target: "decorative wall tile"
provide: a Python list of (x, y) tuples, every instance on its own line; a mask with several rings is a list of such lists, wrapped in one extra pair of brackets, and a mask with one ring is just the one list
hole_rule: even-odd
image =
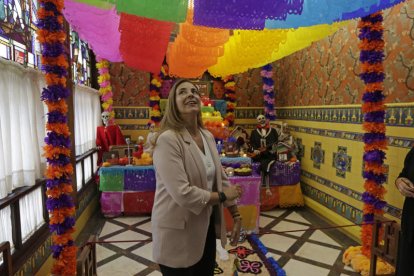
[[(348, 196), (358, 201), (362, 201), (362, 194), (356, 191), (344, 186), (327, 179), (320, 176), (307, 171), (302, 168), (301, 172), (301, 176), (305, 177), (314, 181), (324, 186), (332, 189), (338, 192)], [(387, 204), (384, 208), (384, 211), (394, 217), (400, 219), (401, 217), (402, 210), (401, 209), (391, 205)], [(304, 179), (302, 178), (301, 182), (304, 182)], [(326, 205), (325, 205), (325, 207), (330, 207)], [(362, 181), (361, 184), (362, 186)]]
[(300, 160), (305, 157), (305, 145), (303, 145), (302, 140), (301, 138), (296, 138), (295, 141), (296, 139), (296, 144), (298, 151), (296, 155), (299, 160)]
[(264, 114), (264, 110), (265, 109), (256, 107), (254, 108), (236, 108), (235, 111), (235, 118), (238, 119), (256, 119), (258, 115), (263, 114)]
[(310, 157), (313, 162), (313, 167), (319, 169), (320, 169), (320, 165), (324, 163), (325, 157), (325, 152), (322, 148), (322, 144), (319, 142), (315, 142), (314, 145), (314, 147), (311, 147), (311, 155)]
[(126, 108), (114, 107), (115, 117), (115, 119), (149, 119), (149, 107), (138, 107)]
[(328, 208), (332, 211), (349, 220), (354, 223), (361, 223), (363, 214), (362, 211), (328, 194), (313, 187), (305, 182), (301, 181), (302, 190), (305, 196), (307, 196)]
[[(363, 115), (361, 110), (361, 106), (337, 107), (331, 107), (327, 106), (326, 107), (294, 108), (276, 108), (276, 117), (281, 120), (300, 120), (313, 121), (330, 122), (352, 124), (363, 124)], [(406, 104), (398, 105), (395, 104), (391, 105), (387, 105), (385, 120), (386, 126), (413, 127), (414, 125), (414, 103), (412, 106)]]
[[(362, 142), (363, 133), (340, 131), (328, 129), (322, 129), (314, 128), (299, 126), (289, 126), (291, 131), (304, 133), (335, 138), (337, 138)], [(407, 148), (411, 148), (414, 144), (414, 138), (399, 137), (393, 136), (387, 136), (389, 146)]]
[(338, 146), (338, 151), (333, 153), (333, 158), (332, 165), (336, 170), (336, 175), (339, 177), (346, 178), (346, 171), (350, 172), (351, 170), (351, 163), (352, 157), (347, 154), (347, 149), (346, 147)]

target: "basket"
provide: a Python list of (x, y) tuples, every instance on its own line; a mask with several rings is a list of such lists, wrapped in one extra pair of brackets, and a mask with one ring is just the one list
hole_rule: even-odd
[(234, 171), (234, 174), (240, 176), (248, 176), (252, 175), (252, 172), (254, 171), (246, 172), (242, 172)]

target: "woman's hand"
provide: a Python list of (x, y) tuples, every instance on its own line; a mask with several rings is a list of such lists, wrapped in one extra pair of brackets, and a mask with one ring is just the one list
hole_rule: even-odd
[(413, 197), (414, 199), (414, 185), (409, 179), (402, 177), (398, 178), (397, 178), (395, 182), (395, 185), (401, 194), (406, 197)]
[(233, 200), (241, 197), (242, 195), (242, 188), (238, 185), (234, 185), (227, 187), (223, 187), (223, 191), (226, 196), (227, 200)]
[(239, 241), (242, 221), (240, 216), (238, 217), (233, 219), (233, 228), (231, 234), (230, 241), (230, 245), (235, 246), (237, 245), (238, 241)]

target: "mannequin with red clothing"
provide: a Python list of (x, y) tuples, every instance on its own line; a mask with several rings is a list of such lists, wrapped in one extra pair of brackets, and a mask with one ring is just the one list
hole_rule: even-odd
[(102, 164), (102, 156), (104, 152), (108, 152), (110, 146), (115, 145), (125, 145), (126, 143), (124, 138), (118, 125), (109, 125), (109, 116), (110, 118), (109, 112), (104, 111), (101, 116), (104, 126), (98, 126), (97, 131), (96, 144), (99, 149), (98, 156), (98, 164)]

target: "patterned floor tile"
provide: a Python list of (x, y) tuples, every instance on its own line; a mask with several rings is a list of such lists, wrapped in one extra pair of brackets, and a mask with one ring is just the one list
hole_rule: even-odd
[(151, 233), (152, 232), (151, 227), (151, 221), (147, 222), (147, 223), (137, 226), (137, 228), (145, 231), (149, 233)]
[(270, 234), (268, 235), (264, 235), (260, 237), (260, 239), (264, 245), (268, 248), (275, 249), (275, 250), (284, 252), (288, 250), (296, 241), (296, 239), (290, 238), (283, 236), (275, 234)]
[(259, 221), (259, 227), (263, 228), (269, 224), (270, 223), (274, 221), (274, 218), (270, 218), (265, 216), (260, 216)]
[(276, 209), (274, 210), (262, 212), (264, 214), (275, 217), (279, 217), (284, 214), (287, 210), (283, 209)]
[(140, 222), (145, 220), (151, 217), (147, 216), (138, 216), (136, 217), (120, 217), (113, 219), (115, 220), (128, 225), (133, 225)]
[[(335, 275), (357, 275), (351, 268), (343, 265), (340, 258), (346, 248), (351, 245), (357, 245), (351, 239), (336, 229), (324, 230), (316, 230), (312, 228), (331, 226), (326, 220), (307, 208), (297, 209), (277, 209), (261, 213), (259, 221), (262, 234), (259, 238), (272, 255), (286, 271), (288, 276), (297, 276), (301, 275), (312, 276)], [(160, 276), (158, 265), (152, 262), (152, 243), (140, 244), (136, 242), (118, 243), (97, 245), (98, 275), (103, 276), (125, 275), (148, 276)], [(133, 217), (123, 217), (108, 219), (103, 218), (99, 213), (92, 218), (88, 228), (79, 236), (86, 239), (92, 234), (108, 240), (145, 240), (151, 237), (151, 224), (149, 216)], [(298, 229), (306, 231), (298, 232), (289, 232), (285, 234), (275, 234), (274, 231), (289, 231)], [(77, 242), (82, 245), (82, 240)], [(136, 225), (133, 229), (130, 225)], [(260, 275), (268, 275), (264, 272)]]
[(311, 242), (306, 242), (295, 254), (295, 256), (297, 256), (305, 258), (314, 261), (330, 265), (334, 265), (334, 264), (338, 257), (341, 252), (340, 250), (327, 247), (314, 244), (310, 243)]
[(309, 221), (302, 217), (299, 213), (295, 212), (290, 213), (288, 216), (287, 215), (285, 219), (293, 220), (294, 221), (301, 222), (307, 224), (312, 224)]
[(320, 242), (329, 244), (340, 247), (340, 244), (339, 244), (331, 238), (326, 234), (324, 233), (320, 230), (316, 230), (310, 237), (309, 239), (311, 240)]
[(136, 240), (144, 240), (148, 239), (148, 237), (133, 231), (129, 230), (109, 238), (104, 241), (127, 241), (132, 240), (135, 242), (127, 242), (113, 243), (113, 245), (118, 247), (122, 249), (126, 249), (137, 244)]
[(131, 252), (134, 254), (142, 257), (152, 262), (153, 262), (152, 255), (152, 243), (149, 243)]
[(105, 264), (102, 266), (98, 267), (97, 272), (98, 276), (111, 276), (120, 275), (125, 276), (134, 275), (148, 267), (136, 261), (124, 256), (122, 256), (110, 262)]
[(103, 227), (102, 230), (99, 235), (101, 237), (105, 236), (109, 234), (117, 231), (120, 230), (124, 229), (123, 227), (116, 225), (110, 222), (106, 222)]
[(287, 264), (283, 267), (286, 272), (286, 275), (289, 276), (326, 276), (329, 274), (330, 270), (325, 268), (320, 267), (306, 263), (296, 260), (293, 259), (289, 260)]
[(96, 252), (97, 260), (98, 262), (109, 257), (117, 253), (104, 247), (98, 244), (97, 246), (96, 244)]
[(300, 237), (301, 236), (305, 233), (305, 232), (307, 228), (308, 230), (309, 226), (307, 226), (295, 223), (284, 221), (280, 221), (276, 226), (272, 228), (272, 230), (280, 232), (290, 231), (299, 230), (305, 230), (305, 231), (291, 232), (286, 232), (286, 234), (288, 234)]

